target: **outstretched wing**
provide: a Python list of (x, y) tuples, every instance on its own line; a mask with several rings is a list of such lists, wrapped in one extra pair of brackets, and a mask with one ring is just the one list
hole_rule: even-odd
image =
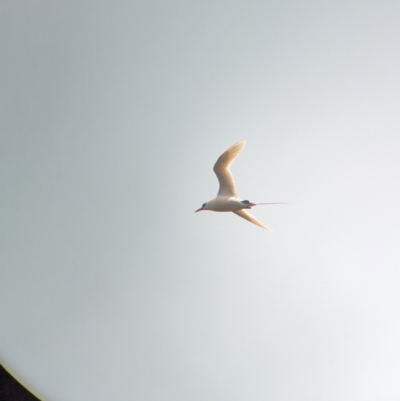
[(244, 209), (242, 209), (235, 212), (232, 212), (252, 223), (267, 230), (272, 231), (269, 227), (266, 226), (253, 216)]
[(228, 196), (236, 196), (235, 183), (232, 175), (229, 169), (230, 166), (236, 158), (245, 145), (245, 140), (237, 143), (232, 146), (221, 155), (216, 162), (213, 169), (219, 181), (220, 187), (217, 195)]

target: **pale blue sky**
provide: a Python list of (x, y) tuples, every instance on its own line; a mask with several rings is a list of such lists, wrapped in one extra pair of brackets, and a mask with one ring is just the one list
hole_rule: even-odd
[[(156, 1), (4, 1), (0, 4), (0, 178), (2, 193), (0, 200), (0, 361), (45, 401), (125, 400), (296, 401), (397, 401), (400, 396), (400, 252), (399, 247), (400, 205), (400, 3), (395, 1), (216, 1), (212, 2)], [(208, 212), (193, 214), (194, 210), (217, 193), (218, 183), (211, 169), (216, 159), (229, 145), (246, 138), (247, 144), (232, 168), (240, 197), (260, 201), (287, 201), (291, 204), (259, 208), (253, 214), (275, 231), (271, 234), (233, 215)]]

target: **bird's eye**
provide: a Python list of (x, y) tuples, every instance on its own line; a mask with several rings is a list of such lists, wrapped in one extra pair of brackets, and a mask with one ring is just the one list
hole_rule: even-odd
[(202, 206), (204, 208), (206, 204), (205, 202)]

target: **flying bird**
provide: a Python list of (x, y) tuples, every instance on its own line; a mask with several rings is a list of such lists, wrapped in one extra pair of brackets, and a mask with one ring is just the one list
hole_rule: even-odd
[(198, 209), (195, 212), (206, 210), (221, 212), (232, 212), (239, 216), (260, 227), (272, 231), (271, 229), (266, 226), (253, 216), (246, 210), (258, 205), (273, 204), (281, 204), (284, 202), (268, 203), (257, 203), (246, 200), (242, 200), (237, 197), (234, 180), (231, 172), (229, 168), (243, 148), (244, 148), (246, 141), (243, 140), (233, 145), (222, 154), (217, 160), (213, 169), (218, 179), (220, 186), (217, 196), (205, 203)]

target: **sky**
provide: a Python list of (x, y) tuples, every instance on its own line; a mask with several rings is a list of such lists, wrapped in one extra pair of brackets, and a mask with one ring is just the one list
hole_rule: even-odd
[[(394, 0), (282, 1), (184, 1), (2, 0), (0, 7), (0, 323), (0, 363), (44, 401), (128, 400), (295, 401), (397, 401), (400, 397), (400, 253), (399, 245), (400, 205), (400, 3)], [(239, 197), (262, 202), (290, 202), (253, 209), (254, 215), (274, 231), (268, 232), (230, 213), (193, 212), (217, 193), (218, 182), (211, 168), (219, 155), (231, 145), (246, 138), (247, 144), (232, 167)]]

